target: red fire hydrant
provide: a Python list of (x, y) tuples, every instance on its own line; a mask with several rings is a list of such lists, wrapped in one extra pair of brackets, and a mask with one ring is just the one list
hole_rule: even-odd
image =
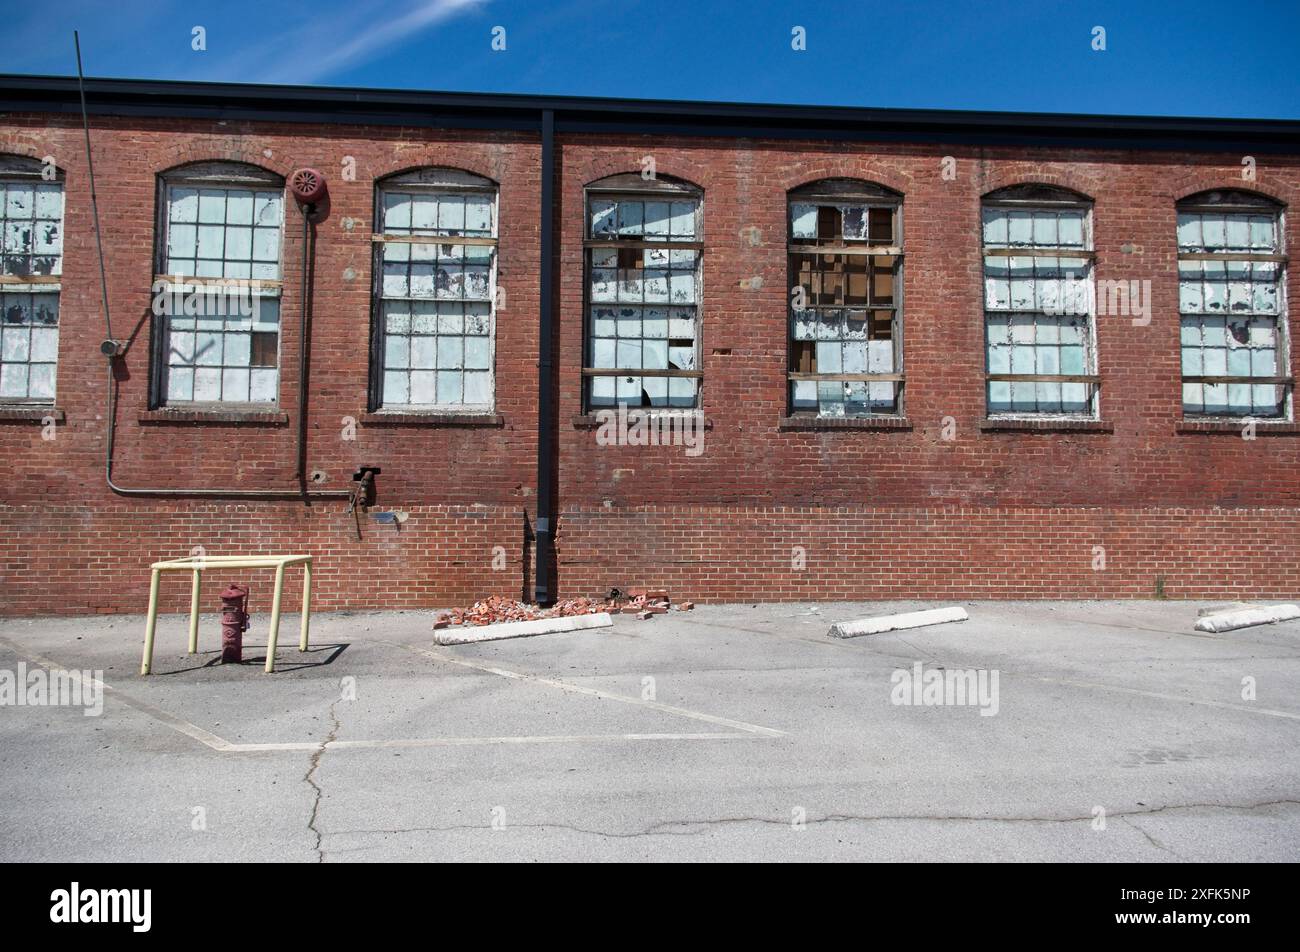
[(247, 610), (248, 589), (232, 582), (227, 589), (221, 593), (222, 607), (222, 652), (221, 659), (223, 663), (242, 661), (242, 634), (250, 627)]

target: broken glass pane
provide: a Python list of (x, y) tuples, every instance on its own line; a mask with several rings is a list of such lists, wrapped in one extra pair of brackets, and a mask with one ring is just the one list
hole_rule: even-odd
[[(30, 285), (20, 280), (5, 285), (0, 297), (0, 398), (21, 402), (52, 403), (54, 396), (55, 368), (58, 346), (59, 284)], [(61, 183), (0, 182), (0, 254), (3, 273), (20, 279), (32, 276), (55, 276), (61, 274), (63, 193)]]
[(804, 204), (792, 203), (791, 208), (791, 236), (795, 239), (814, 239), (817, 235), (817, 206), (812, 204)]
[(839, 208), (842, 218), (842, 237), (847, 240), (865, 240), (868, 236), (868, 221), (867, 208), (863, 206), (840, 206)]
[(615, 235), (617, 223), (615, 202), (605, 200), (593, 199), (590, 204), (591, 237), (608, 237)]

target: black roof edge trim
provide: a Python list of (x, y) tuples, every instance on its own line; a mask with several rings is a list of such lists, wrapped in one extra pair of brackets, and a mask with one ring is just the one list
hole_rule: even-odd
[[(93, 78), (85, 80), (90, 113), (131, 117), (186, 117), (233, 120), (539, 131), (542, 110), (555, 112), (557, 132), (604, 134), (612, 133), (855, 141), (906, 141), (993, 145), (1031, 145), (1150, 150), (1300, 152), (1300, 120), (1210, 118), (906, 109), (601, 98)], [(80, 110), (75, 77), (0, 75), (0, 111), (66, 113)]]

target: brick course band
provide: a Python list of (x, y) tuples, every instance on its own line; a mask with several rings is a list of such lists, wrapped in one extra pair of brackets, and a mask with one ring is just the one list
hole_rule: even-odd
[[(563, 512), (559, 542), (561, 576), (572, 594), (607, 586), (613, 564), (626, 567), (620, 585), (654, 584), (701, 602), (926, 598), (1023, 599), (1292, 597), (1300, 587), (1300, 564), (1282, 554), (1293, 551), (1300, 522), (1298, 509), (1014, 508), (951, 507), (947, 508), (700, 508), (570, 509)], [(1093, 569), (1097, 546), (1104, 548), (1105, 569)], [(804, 570), (793, 568), (797, 547), (803, 547)]]
[[(1294, 540), (1300, 532), (1300, 509), (1050, 508), (937, 507), (931, 508), (640, 507), (625, 509), (565, 508), (557, 545), (562, 597), (603, 595), (609, 588), (652, 584), (695, 602), (839, 600), (918, 598), (1293, 598), (1300, 589), (1300, 563), (1294, 557)], [(215, 555), (238, 552), (306, 550), (316, 557), (315, 603), (322, 609), (416, 609), (464, 604), (489, 595), (520, 597), (527, 565), (524, 514), (514, 509), (414, 507), (400, 528), (362, 519), (363, 542), (340, 508), (259, 503), (256, 507), (215, 505), (174, 508), (0, 507), (0, 581), (6, 615), (141, 613), (147, 597), (149, 561), (186, 555), (195, 544)], [(162, 589), (162, 611), (189, 611), (187, 579)], [(270, 608), (270, 578), (244, 571), (256, 612)], [(211, 611), (229, 578), (216, 569), (204, 577), (203, 605)], [(1095, 569), (1096, 546), (1104, 548), (1105, 569)], [(292, 605), (297, 579), (286, 580), (286, 597)], [(802, 547), (804, 569), (796, 569), (796, 547)]]

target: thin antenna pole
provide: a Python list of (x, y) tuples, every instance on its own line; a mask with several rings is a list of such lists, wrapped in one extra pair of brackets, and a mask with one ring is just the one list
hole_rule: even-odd
[(78, 32), (74, 30), (74, 41), (76, 52), (81, 109), (82, 114), (92, 211), (98, 254), (104, 315), (106, 324), (107, 341), (113, 341), (109, 299), (107, 287), (103, 245), (98, 212), (85, 92)]

